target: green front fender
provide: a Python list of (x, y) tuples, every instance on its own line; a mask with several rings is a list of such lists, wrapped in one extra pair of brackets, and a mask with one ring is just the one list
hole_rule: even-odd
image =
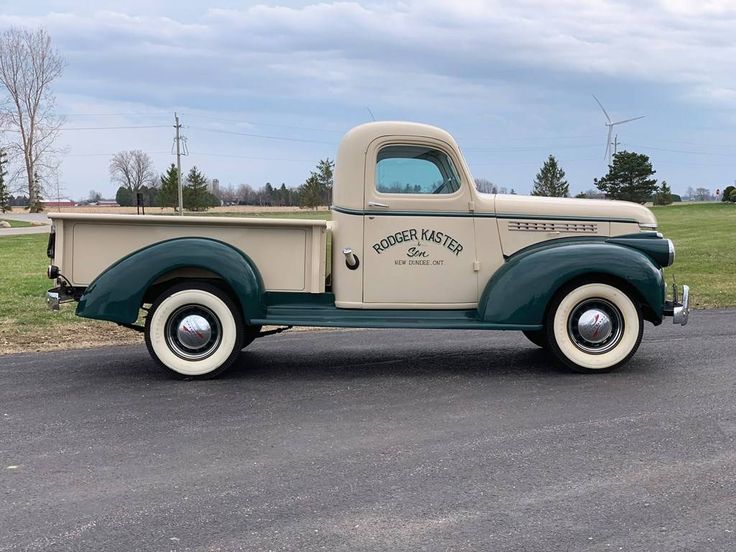
[(127, 324), (132, 324), (137, 320), (146, 290), (161, 277), (174, 270), (192, 268), (204, 269), (217, 275), (233, 290), (240, 302), (246, 321), (263, 316), (262, 296), (264, 292), (263, 280), (255, 265), (245, 253), (221, 241), (205, 238), (176, 238), (153, 244), (130, 254), (110, 266), (91, 283), (82, 296), (76, 310), (78, 316)]
[(549, 244), (528, 248), (514, 255), (495, 273), (486, 286), (478, 306), (480, 318), (487, 322), (506, 324), (543, 325), (546, 308), (557, 291), (568, 282), (588, 275), (607, 276), (625, 282), (638, 294), (644, 305), (648, 319), (656, 323), (661, 322), (664, 306), (664, 283), (661, 271), (645, 253), (629, 247), (603, 242), (575, 243), (567, 241), (557, 244)]

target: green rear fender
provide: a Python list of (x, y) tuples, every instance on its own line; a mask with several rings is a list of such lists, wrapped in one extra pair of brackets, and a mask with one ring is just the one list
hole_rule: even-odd
[(77, 307), (76, 314), (82, 317), (131, 324), (137, 320), (146, 290), (164, 275), (178, 269), (203, 269), (215, 274), (227, 284), (239, 299), (246, 322), (263, 316), (262, 296), (264, 292), (263, 280), (255, 265), (245, 253), (221, 241), (205, 238), (177, 238), (156, 243), (134, 252), (111, 265), (88, 286)]
[(646, 318), (658, 325), (662, 320), (664, 305), (664, 283), (661, 271), (645, 253), (629, 247), (603, 242), (575, 243), (568, 242), (559, 244), (528, 248), (510, 257), (488, 282), (479, 302), (479, 314), (482, 320), (493, 323), (535, 325), (543, 324), (546, 308), (558, 290), (568, 282), (588, 275), (610, 277), (624, 282), (637, 292), (644, 305)]

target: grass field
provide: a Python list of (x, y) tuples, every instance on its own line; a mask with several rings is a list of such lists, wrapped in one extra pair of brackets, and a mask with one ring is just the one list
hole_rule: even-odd
[[(46, 234), (0, 238), (0, 354), (25, 350), (45, 350), (74, 346), (140, 341), (140, 335), (108, 323), (75, 318), (72, 305), (63, 305), (61, 312), (49, 312), (45, 305), (45, 293), (52, 283), (44, 276), (48, 261), (45, 255)], [(695, 308), (736, 307), (736, 206), (716, 204), (694, 204), (653, 208), (662, 232), (676, 242), (677, 258), (674, 266), (667, 270), (668, 281), (675, 275), (678, 282), (691, 285)], [(326, 211), (315, 212), (296, 211), (288, 212), (252, 214), (259, 217), (312, 218), (329, 219), (330, 213)], [(243, 212), (217, 214), (228, 216), (246, 216)]]
[(732, 204), (704, 203), (702, 204), (682, 204), (652, 208), (659, 222), (659, 230), (667, 237), (672, 239), (676, 246), (676, 260), (674, 266), (666, 270), (667, 280), (671, 283), (673, 274), (679, 283), (690, 285), (695, 308), (715, 308), (736, 306), (736, 206)]

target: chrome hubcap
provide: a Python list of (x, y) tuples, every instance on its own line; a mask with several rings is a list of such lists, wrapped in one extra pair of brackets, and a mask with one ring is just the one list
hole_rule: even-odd
[(209, 323), (205, 317), (197, 314), (191, 314), (182, 319), (178, 324), (177, 335), (179, 342), (188, 348), (193, 349), (198, 349), (204, 346), (211, 339), (211, 328)]
[(602, 309), (593, 308), (582, 313), (578, 321), (578, 330), (581, 337), (590, 343), (597, 344), (602, 342), (609, 338), (612, 332), (612, 324), (611, 319)]
[(209, 309), (200, 305), (186, 305), (176, 310), (169, 318), (166, 325), (166, 338), (169, 348), (178, 356), (186, 360), (201, 360), (210, 356), (217, 350), (221, 340), (221, 328), (219, 320), (215, 314)]
[(586, 353), (593, 354), (603, 354), (615, 348), (622, 338), (624, 326), (622, 313), (615, 305), (603, 299), (590, 299), (582, 302), (573, 309), (568, 320), (568, 334), (575, 346)]

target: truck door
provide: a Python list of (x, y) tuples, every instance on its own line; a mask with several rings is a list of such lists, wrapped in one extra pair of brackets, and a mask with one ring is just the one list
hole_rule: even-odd
[(461, 166), (457, 155), (449, 145), (439, 140), (414, 138), (404, 143), (393, 138), (372, 143), (366, 155), (364, 222), (364, 274), (363, 301), (376, 307), (433, 308), (471, 308), (477, 304), (478, 294), (476, 251), (473, 213), (470, 209), (472, 198), (467, 175), (459, 174), (457, 168)]

